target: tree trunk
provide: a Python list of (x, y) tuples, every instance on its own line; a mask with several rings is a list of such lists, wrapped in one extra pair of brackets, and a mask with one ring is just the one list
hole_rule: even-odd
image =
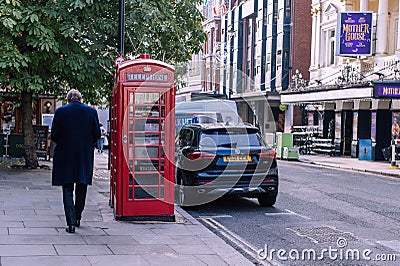
[(27, 92), (23, 91), (21, 94), (22, 102), (21, 106), (22, 116), (22, 126), (24, 138), (25, 156), (25, 166), (29, 168), (36, 168), (40, 165), (38, 163), (38, 158), (36, 152), (36, 148), (34, 144), (34, 135), (32, 121), (33, 108), (32, 107), (32, 92)]

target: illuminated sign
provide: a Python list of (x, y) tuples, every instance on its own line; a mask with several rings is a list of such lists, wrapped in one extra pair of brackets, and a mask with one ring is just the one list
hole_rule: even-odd
[(400, 84), (397, 80), (397, 82), (374, 82), (374, 97), (377, 98), (400, 98)]
[(367, 56), (372, 55), (372, 12), (347, 12), (345, 13), (338, 13), (337, 28), (337, 41), (336, 54), (343, 56)]

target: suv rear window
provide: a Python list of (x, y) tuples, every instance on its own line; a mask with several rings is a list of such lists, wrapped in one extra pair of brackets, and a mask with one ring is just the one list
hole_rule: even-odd
[(203, 131), (200, 137), (199, 145), (202, 147), (225, 147), (229, 148), (232, 147), (255, 146), (267, 146), (258, 131), (254, 130), (248, 130), (241, 128), (239, 129), (233, 129), (225, 130), (227, 129), (211, 130)]

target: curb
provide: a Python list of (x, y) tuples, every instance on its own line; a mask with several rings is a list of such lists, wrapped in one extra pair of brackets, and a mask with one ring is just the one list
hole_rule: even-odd
[(205, 229), (210, 230), (206, 227), (196, 219), (193, 217), (187, 212), (179, 206), (175, 204), (174, 207), (177, 212), (187, 220), (191, 222), (192, 224), (196, 225), (200, 225), (204, 227)]
[(363, 169), (353, 167), (349, 167), (337, 165), (322, 163), (311, 161), (310, 162), (306, 161), (299, 160), (298, 162), (302, 163), (311, 164), (319, 166), (334, 168), (338, 168), (340, 169), (353, 171), (362, 172), (368, 173), (381, 175), (386, 176), (388, 176), (396, 178), (400, 178), (400, 173), (397, 174), (393, 173), (388, 173), (386, 172), (373, 170)]

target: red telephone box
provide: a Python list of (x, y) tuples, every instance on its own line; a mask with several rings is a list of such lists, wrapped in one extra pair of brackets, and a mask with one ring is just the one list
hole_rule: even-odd
[(175, 116), (174, 111), (175, 101), (174, 68), (164, 62), (149, 59), (149, 55), (142, 55), (139, 59), (124, 61), (117, 65), (111, 103), (111, 144), (110, 148), (111, 164), (110, 193), (110, 203), (114, 210), (115, 218), (119, 220), (151, 220), (174, 221), (174, 158)]

